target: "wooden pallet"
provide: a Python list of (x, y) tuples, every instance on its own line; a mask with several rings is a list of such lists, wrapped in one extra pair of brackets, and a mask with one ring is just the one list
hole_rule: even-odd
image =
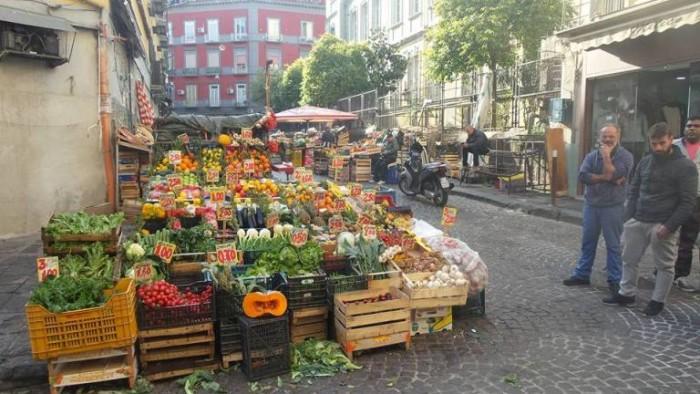
[(59, 393), (66, 387), (100, 382), (127, 379), (129, 388), (134, 387), (138, 373), (134, 345), (117, 349), (108, 349), (71, 355), (49, 360), (47, 364), (49, 377), (50, 393), (55, 394)]
[(322, 306), (320, 307), (305, 308), (292, 311), (290, 323), (290, 338), (292, 343), (302, 342), (307, 339), (313, 338), (320, 339), (327, 339), (327, 330), (328, 306)]
[[(411, 316), (408, 297), (397, 288), (393, 287), (388, 290), (363, 290), (336, 294), (334, 300), (336, 339), (348, 358), (352, 360), (354, 352), (369, 349), (403, 343), (406, 349), (410, 349), (411, 335)], [(387, 292), (392, 293), (392, 300), (356, 304), (350, 302), (379, 296)]]
[[(213, 323), (203, 323), (194, 325), (171, 328), (144, 330), (139, 331), (138, 335), (139, 349), (139, 360), (148, 378), (149, 372), (149, 366), (153, 363), (187, 359), (191, 359), (195, 361), (205, 360), (213, 360), (215, 352), (215, 339)], [(158, 376), (171, 373), (169, 377), (181, 375), (172, 375), (173, 372), (189, 369), (176, 364), (172, 370), (167, 370), (167, 366), (158, 372)]]
[(243, 361), (243, 356), (242, 352), (236, 352), (234, 353), (228, 354), (222, 356), (222, 368), (227, 369), (230, 367), (231, 363)]

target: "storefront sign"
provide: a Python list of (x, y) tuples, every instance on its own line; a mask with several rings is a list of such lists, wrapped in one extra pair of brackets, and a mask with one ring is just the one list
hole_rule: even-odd
[(149, 282), (153, 279), (155, 275), (155, 271), (152, 265), (148, 263), (138, 263), (133, 266), (134, 272), (134, 280), (140, 283)]
[(185, 145), (189, 144), (190, 138), (189, 140), (189, 135), (185, 133), (183, 133), (179, 135), (178, 134), (177, 139), (184, 145)]
[(375, 203), (376, 196), (376, 192), (372, 191), (368, 191), (363, 193), (362, 198), (363, 202), (373, 204)]
[(216, 202), (214, 203), (223, 202), (225, 199), (225, 188), (223, 187), (209, 187), (210, 199), (211, 202)]
[(375, 226), (370, 224), (366, 225), (363, 225), (362, 230), (362, 236), (366, 239), (376, 239), (377, 237), (377, 231)]
[(328, 223), (329, 231), (333, 234), (342, 232), (344, 226), (344, 222), (341, 216), (339, 215), (334, 215), (329, 218)]
[(444, 207), (443, 209), (442, 218), (442, 222), (441, 222), (443, 226), (451, 226), (455, 225), (457, 216), (457, 210), (456, 208), (448, 207)]
[(165, 242), (157, 242), (154, 248), (154, 255), (158, 257), (167, 264), (170, 263), (174, 254), (176, 247), (174, 244)]
[(255, 164), (253, 159), (247, 159), (243, 161), (244, 167), (244, 172), (248, 174), (253, 174), (255, 171)]
[(167, 176), (167, 180), (169, 188), (174, 191), (175, 191), (182, 188), (183, 186), (183, 180), (181, 176), (172, 174)]
[(242, 129), (241, 132), (242, 137), (245, 139), (251, 139), (253, 138), (253, 134), (252, 129)]
[(308, 239), (308, 230), (306, 229), (294, 229), (292, 232), (291, 238), (291, 242), (293, 246), (298, 247), (304, 246)]
[(238, 262), (238, 257), (237, 252), (233, 243), (227, 243), (225, 244), (220, 244), (216, 245), (216, 251), (217, 259), (220, 264), (232, 264)]
[(219, 170), (215, 168), (207, 168), (206, 177), (207, 184), (208, 183), (215, 183), (219, 182)]
[(58, 257), (54, 256), (50, 256), (46, 257), (41, 257), (36, 259), (37, 273), (38, 281), (41, 282), (45, 281), (49, 277), (58, 277), (60, 273)]
[(159, 200), (160, 204), (163, 209), (167, 211), (168, 210), (174, 209), (176, 207), (176, 203), (174, 195), (169, 193), (165, 193), (160, 195)]
[(357, 197), (361, 195), (362, 193), (362, 185), (358, 183), (354, 183), (351, 185), (351, 189), (350, 194), (352, 197)]
[(217, 216), (217, 220), (224, 221), (228, 221), (233, 219), (233, 208), (231, 207), (225, 207), (221, 206), (223, 207), (218, 207), (217, 210), (216, 214)]
[(276, 225), (279, 224), (279, 214), (275, 213), (270, 213), (266, 218), (266, 227), (268, 228), (272, 228)]
[(179, 150), (170, 150), (172, 151), (168, 151), (168, 159), (170, 163), (170, 164), (175, 165), (179, 164), (181, 162), (182, 156), (182, 152)]

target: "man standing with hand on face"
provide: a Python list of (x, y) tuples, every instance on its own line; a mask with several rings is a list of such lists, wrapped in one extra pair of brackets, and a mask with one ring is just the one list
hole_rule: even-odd
[(620, 128), (614, 124), (605, 124), (599, 132), (600, 148), (586, 155), (580, 168), (579, 180), (585, 185), (582, 236), (581, 255), (571, 277), (563, 281), (565, 286), (590, 285), (590, 277), (596, 253), (597, 246), (601, 231), (607, 248), (607, 268), (608, 282), (611, 293), (618, 293), (622, 267), (620, 241), (623, 225), (625, 194), (625, 187), (633, 166), (633, 155), (620, 145)]
[(643, 312), (648, 316), (658, 315), (663, 309), (673, 282), (679, 232), (679, 227), (689, 219), (694, 209), (698, 190), (698, 172), (695, 164), (683, 155), (680, 148), (673, 144), (673, 136), (667, 124), (662, 122), (654, 125), (649, 129), (648, 135), (652, 154), (644, 156), (638, 165), (631, 183), (627, 201), (623, 234), (623, 271), (619, 292), (602, 301), (607, 304), (629, 305), (635, 302), (638, 277), (638, 265), (648, 246), (652, 249), (654, 262), (657, 270), (655, 285), (651, 300)]

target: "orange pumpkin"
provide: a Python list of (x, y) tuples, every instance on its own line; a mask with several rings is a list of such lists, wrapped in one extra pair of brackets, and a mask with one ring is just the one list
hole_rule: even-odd
[(270, 315), (278, 317), (284, 315), (287, 309), (287, 299), (280, 291), (270, 291), (265, 293), (259, 292), (252, 292), (245, 295), (242, 305), (243, 313), (250, 318), (258, 318), (266, 315)]

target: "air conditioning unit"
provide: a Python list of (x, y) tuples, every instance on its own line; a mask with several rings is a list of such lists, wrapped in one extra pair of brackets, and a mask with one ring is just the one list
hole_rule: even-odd
[(178, 96), (182, 96), (185, 95), (185, 91), (181, 89), (178, 89), (176, 92)]
[(233, 89), (235, 88), (228, 88), (227, 92), (228, 92), (229, 95), (233, 95), (235, 90)]
[(10, 29), (0, 31), (0, 48), (3, 49), (35, 54), (42, 55), (59, 56), (59, 42), (58, 35), (52, 31), (34, 29), (17, 26)]

